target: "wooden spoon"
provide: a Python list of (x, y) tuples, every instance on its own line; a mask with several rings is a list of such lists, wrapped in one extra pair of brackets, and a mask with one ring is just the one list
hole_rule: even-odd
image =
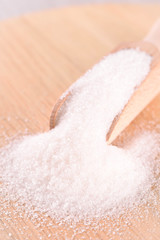
[[(152, 59), (150, 71), (146, 78), (143, 81), (134, 92), (133, 94), (124, 108), (114, 119), (108, 132), (106, 136), (106, 140), (108, 144), (111, 144), (117, 137), (134, 119), (156, 96), (160, 91), (160, 51), (159, 53), (160, 45), (160, 20), (158, 20), (153, 27), (149, 33), (143, 41), (137, 42), (126, 43), (122, 44), (113, 50), (112, 53), (118, 51), (122, 49), (134, 48), (138, 48), (143, 51), (152, 56)], [(50, 119), (50, 129), (54, 128), (56, 123), (56, 118), (59, 110), (70, 94), (69, 92), (63, 95), (57, 102), (54, 107)]]

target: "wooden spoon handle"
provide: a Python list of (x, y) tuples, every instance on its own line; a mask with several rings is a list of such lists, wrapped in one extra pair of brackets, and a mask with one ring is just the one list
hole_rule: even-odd
[(122, 112), (117, 115), (113, 121), (109, 131), (106, 136), (106, 140), (108, 144), (111, 144), (118, 136), (135, 118), (158, 94), (160, 91), (160, 55), (159, 51), (160, 47), (160, 18), (154, 25), (153, 27), (148, 34), (144, 39), (144, 41), (139, 45), (141, 50), (145, 51), (150, 55), (154, 58), (153, 59), (151, 65), (151, 71), (131, 97), (129, 101), (122, 111)]

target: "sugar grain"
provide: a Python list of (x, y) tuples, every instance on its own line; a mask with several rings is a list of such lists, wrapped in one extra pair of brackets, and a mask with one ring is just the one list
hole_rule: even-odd
[(32, 214), (32, 210), (44, 213), (57, 221), (63, 220), (66, 221), (77, 221), (94, 218), (101, 219), (107, 216), (117, 216), (123, 213), (126, 209), (130, 209), (134, 206), (139, 204), (143, 201), (149, 192), (155, 180), (154, 171), (158, 163), (159, 137), (158, 133), (145, 132), (136, 136), (130, 144), (125, 144), (123, 148), (116, 146), (110, 146), (106, 144), (105, 137), (115, 116), (121, 111), (137, 87), (145, 78), (150, 71), (151, 57), (138, 49), (126, 49), (109, 55), (96, 65), (71, 86), (69, 90), (71, 94), (60, 110), (56, 122), (56, 127), (51, 131), (34, 135), (26, 136), (11, 142), (5, 147), (1, 149), (0, 160), (0, 164), (1, 190), (3, 195), (19, 204), (25, 204), (25, 209)]

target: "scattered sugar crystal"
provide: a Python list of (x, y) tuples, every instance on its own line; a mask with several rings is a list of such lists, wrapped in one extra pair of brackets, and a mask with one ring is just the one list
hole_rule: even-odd
[(76, 82), (71, 87), (68, 91), (71, 93), (67, 100), (61, 108), (57, 117), (56, 126), (54, 129), (48, 132), (35, 135), (26, 136), (11, 142), (5, 147), (1, 149), (0, 160), (0, 172), (2, 193), (11, 200), (16, 201), (20, 204), (24, 204), (28, 212), (37, 211), (45, 214), (60, 222), (62, 219), (66, 221), (72, 220), (77, 221), (89, 218), (104, 218), (108, 216), (117, 216), (133, 206), (138, 205), (145, 197), (150, 190), (155, 180), (154, 175), (154, 170), (158, 168), (158, 161), (159, 141), (159, 137), (158, 133), (154, 133), (146, 132), (135, 137), (131, 143), (127, 144), (122, 148), (115, 146), (110, 146), (106, 144), (106, 134), (109, 129), (114, 118), (123, 108), (133, 93), (136, 88), (145, 78), (150, 70), (151, 57), (138, 49), (125, 49), (107, 56), (100, 63), (96, 65)]

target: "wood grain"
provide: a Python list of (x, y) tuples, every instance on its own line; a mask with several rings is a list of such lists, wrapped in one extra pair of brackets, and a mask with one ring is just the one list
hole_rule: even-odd
[[(27, 15), (17, 19), (4, 21), (0, 23), (0, 110), (0, 131), (1, 135), (0, 142), (1, 146), (5, 144), (5, 136), (12, 136), (18, 133), (45, 131), (49, 129), (49, 117), (56, 99), (82, 74), (105, 55), (122, 42), (138, 41), (144, 37), (153, 23), (160, 16), (160, 5), (119, 5), (108, 4), (104, 5), (90, 5), (53, 10), (34, 14)], [(160, 222), (150, 209), (147, 220), (143, 221), (133, 219), (125, 229), (122, 238), (116, 234), (114, 236), (114, 222), (110, 223), (113, 231), (109, 232), (109, 230), (95, 232), (89, 229), (83, 234), (76, 235), (74, 239), (111, 239), (115, 240), (119, 239), (128, 240), (160, 240)], [(10, 222), (6, 221), (4, 215), (0, 222), (0, 240), (17, 239), (27, 240), (27, 238), (20, 230), (26, 227), (29, 240), (39, 240), (39, 229), (35, 228), (34, 223), (24, 217), (22, 212), (22, 217), (12, 216)], [(129, 135), (132, 131), (135, 125), (143, 124), (156, 118), (160, 120), (160, 96), (158, 96), (141, 114), (127, 130)], [(42, 229), (43, 239), (67, 239), (66, 236), (70, 239), (72, 234), (67, 228), (57, 227), (55, 237), (49, 238), (50, 234), (55, 233), (54, 227), (47, 227)], [(160, 204), (157, 208), (157, 213), (160, 212)], [(12, 212), (12, 207), (8, 210)]]

